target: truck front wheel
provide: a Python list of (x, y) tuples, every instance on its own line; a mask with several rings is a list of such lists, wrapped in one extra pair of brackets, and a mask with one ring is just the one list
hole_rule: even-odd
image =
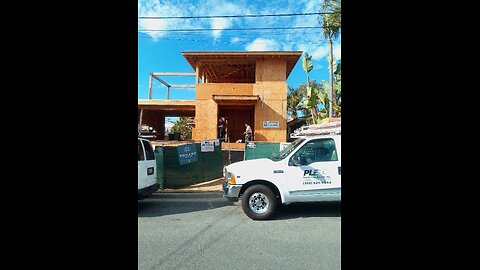
[(247, 189), (244, 193), (242, 197), (242, 208), (245, 214), (249, 217), (254, 220), (263, 220), (270, 219), (274, 214), (278, 204), (278, 201), (274, 194), (270, 188), (264, 185), (253, 185)]

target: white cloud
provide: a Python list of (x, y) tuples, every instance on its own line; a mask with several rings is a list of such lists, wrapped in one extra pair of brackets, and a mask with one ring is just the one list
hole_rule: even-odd
[(323, 2), (322, 0), (308, 0), (303, 2), (306, 3), (305, 7), (303, 11), (306, 12), (319, 12), (321, 6)]
[(327, 56), (328, 54), (328, 47), (326, 46), (320, 46), (312, 52), (312, 59), (317, 60), (319, 60)]
[[(210, 37), (214, 40), (220, 40), (222, 36), (233, 44), (237, 44), (247, 41), (251, 41), (244, 49), (249, 50), (299, 50), (308, 52), (316, 60), (322, 59), (328, 55), (327, 45), (320, 28), (316, 30), (309, 29), (304, 31), (291, 30), (275, 31), (252, 31), (250, 35), (239, 36), (248, 32), (233, 32), (221, 30), (228, 28), (284, 27), (319, 26), (318, 16), (275, 17), (243, 18), (182, 19), (170, 20), (139, 20), (138, 29), (160, 29), (164, 30), (175, 29), (215, 28), (220, 30), (208, 32), (202, 32), (198, 35), (205, 39)], [(186, 4), (181, 1), (173, 0), (139, 0), (138, 16), (191, 16), (226, 15), (295, 13), (310, 12), (318, 12), (323, 0), (278, 0), (277, 5), (271, 5), (265, 2), (239, 0), (232, 2), (225, 0), (207, 0), (203, 2)], [(172, 32), (149, 32), (150, 37), (157, 38), (173, 34)], [(341, 56), (340, 42), (334, 45), (334, 54), (337, 59)], [(231, 34), (239, 34), (233, 38)]]
[[(171, 17), (188, 16), (223, 15), (233, 15), (246, 14), (250, 12), (249, 4), (242, 1), (240, 5), (231, 3), (224, 0), (211, 0), (200, 3), (192, 3), (186, 4), (179, 1), (139, 0), (138, 5), (138, 17), (149, 16), (167, 16)], [(181, 29), (214, 28), (224, 29), (230, 27), (235, 23), (239, 23), (243, 20), (236, 18), (215, 18), (211, 19), (151, 19), (140, 19), (138, 23), (139, 30), (143, 30), (154, 29), (158, 30)], [(169, 32), (159, 31), (153, 32), (146, 32), (155, 39), (170, 34)], [(210, 32), (214, 39), (219, 38), (222, 33), (221, 29)]]
[[(324, 58), (327, 58), (329, 54), (329, 48), (328, 44), (320, 46), (316, 45), (304, 44), (300, 44), (299, 46), (299, 50), (305, 51), (311, 55), (313, 60), (320, 60)], [(340, 44), (335, 44), (334, 42), (333, 47), (333, 52), (334, 56), (337, 60), (341, 59), (341, 49)]]
[(327, 45), (323, 45), (321, 46), (314, 43), (299, 43), (301, 44), (297, 44), (296, 48), (299, 48), (296, 50), (300, 50), (307, 53), (312, 56), (313, 61), (314, 60), (319, 60), (327, 56), (328, 56), (328, 47)]
[(276, 51), (280, 49), (280, 45), (277, 41), (273, 39), (257, 38), (252, 42), (248, 44), (245, 48), (246, 51)]
[[(142, 0), (138, 2), (138, 17), (161, 16), (186, 16), (190, 14), (190, 11), (184, 8), (181, 4), (169, 3), (162, 3), (158, 0)], [(138, 22), (138, 26), (139, 30), (157, 30), (180, 29), (202, 28), (202, 27), (192, 23), (190, 20), (174, 20), (152, 19), (140, 19)], [(167, 35), (168, 32), (160, 31), (151, 31), (149, 32), (145, 32), (155, 39)]]
[(208, 9), (209, 13), (212, 15), (236, 15), (241, 13), (245, 11), (244, 8), (247, 8), (247, 6), (243, 6), (226, 1), (222, 0), (210, 0), (200, 4), (201, 5), (205, 5)]
[[(213, 18), (215, 19), (211, 19), (210, 23), (212, 28), (217, 29), (224, 29), (229, 27), (232, 25), (231, 21), (225, 18)], [(211, 32), (213, 36), (216, 40), (219, 36), (220, 37), (222, 30), (215, 30)]]

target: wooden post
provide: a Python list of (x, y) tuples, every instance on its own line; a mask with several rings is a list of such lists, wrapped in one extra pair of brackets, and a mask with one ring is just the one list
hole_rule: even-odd
[(141, 133), (142, 125), (143, 108), (142, 107), (140, 114), (139, 125), (139, 132), (138, 130), (140, 136)]
[(197, 64), (196, 69), (196, 83), (200, 82), (199, 81), (199, 68)]
[(152, 74), (150, 74), (149, 79), (149, 99), (152, 99)]

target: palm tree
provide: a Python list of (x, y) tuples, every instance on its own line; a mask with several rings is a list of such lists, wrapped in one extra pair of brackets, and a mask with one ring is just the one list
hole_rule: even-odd
[(340, 116), (341, 110), (341, 60), (339, 60), (337, 64), (337, 62), (334, 62), (334, 79), (335, 93), (336, 97), (335, 101), (338, 108), (337, 116)]
[(325, 0), (321, 8), (325, 12), (333, 12), (333, 14), (323, 14), (321, 23), (323, 31), (325, 38), (327, 38), (329, 46), (329, 67), (331, 91), (330, 92), (330, 100), (334, 103), (333, 106), (330, 106), (329, 113), (329, 117), (333, 117), (333, 108), (336, 104), (335, 90), (334, 86), (333, 69), (333, 47), (332, 40), (338, 37), (340, 33), (341, 27), (341, 0)]
[[(335, 94), (335, 100), (333, 100), (333, 111), (335, 116), (340, 116), (341, 112), (341, 63), (340, 59), (337, 63), (334, 58), (333, 67), (334, 80)], [(331, 86), (324, 80), (321, 81), (323, 87), (324, 93), (328, 93), (329, 94), (325, 94), (325, 100), (327, 100), (324, 104), (330, 104), (330, 99), (326, 96), (330, 96), (331, 90)], [(328, 116), (328, 111), (327, 114)]]

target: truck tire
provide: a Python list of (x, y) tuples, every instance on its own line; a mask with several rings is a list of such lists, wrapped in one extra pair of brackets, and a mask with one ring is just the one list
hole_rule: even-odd
[(270, 188), (264, 185), (258, 184), (260, 185), (254, 185), (248, 188), (244, 193), (242, 197), (242, 208), (245, 214), (249, 217), (254, 220), (266, 220), (272, 218), (278, 205), (278, 201), (275, 195)]

